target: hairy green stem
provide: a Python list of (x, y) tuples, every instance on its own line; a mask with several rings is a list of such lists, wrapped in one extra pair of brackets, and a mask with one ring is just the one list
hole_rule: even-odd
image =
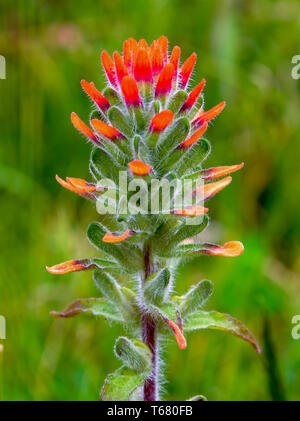
[[(143, 401), (154, 401), (158, 400), (158, 360), (157, 337), (157, 329), (155, 321), (151, 315), (147, 314), (145, 310), (143, 310), (142, 323), (142, 336), (143, 342), (147, 345), (151, 351), (152, 355), (151, 364), (152, 362), (152, 370), (150, 374), (146, 379), (143, 386)], [(144, 249), (144, 280), (153, 273), (153, 269), (151, 263), (151, 253), (147, 244)], [(143, 282), (142, 289), (145, 287)]]

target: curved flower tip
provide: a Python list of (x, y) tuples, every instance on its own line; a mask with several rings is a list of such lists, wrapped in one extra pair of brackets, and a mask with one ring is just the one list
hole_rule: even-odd
[(82, 271), (90, 269), (96, 266), (92, 263), (91, 263), (89, 259), (82, 259), (80, 260), (70, 260), (50, 267), (46, 265), (46, 269), (49, 273), (54, 274), (66, 274), (71, 272)]
[(128, 72), (127, 67), (126, 67), (120, 54), (116, 51), (113, 53), (113, 57), (115, 65), (116, 75), (119, 82), (120, 84), (123, 78), (123, 77), (128, 76)]
[(124, 137), (117, 129), (113, 127), (98, 119), (92, 119), (91, 122), (92, 126), (103, 136), (111, 140), (118, 140)]
[(91, 198), (93, 197), (92, 193), (97, 192), (103, 190), (103, 188), (97, 186), (84, 180), (79, 178), (68, 177), (67, 176), (66, 181), (62, 179), (57, 175), (56, 176), (56, 180), (65, 188), (77, 194), (86, 198)]
[(168, 110), (163, 110), (152, 118), (150, 125), (150, 129), (155, 132), (160, 132), (164, 130), (172, 121), (174, 117), (174, 115), (172, 111)]
[(169, 93), (172, 87), (172, 85), (174, 74), (174, 70), (175, 72), (174, 66), (172, 63), (168, 63), (162, 70), (160, 74), (159, 75), (155, 90), (155, 97), (161, 96), (165, 95)]
[(125, 240), (134, 234), (135, 232), (131, 230), (126, 230), (125, 232), (121, 234), (113, 233), (107, 233), (103, 236), (102, 241), (106, 243), (117, 243), (121, 242)]
[(182, 149), (183, 148), (185, 149), (191, 147), (205, 132), (207, 130), (208, 124), (205, 122), (192, 136), (182, 142), (178, 147), (178, 148)]
[(220, 114), (225, 107), (227, 102), (223, 101), (209, 110), (203, 113), (203, 109), (200, 110), (192, 122), (193, 126), (197, 126), (195, 127), (201, 126), (204, 122), (208, 122), (212, 120), (219, 114)]
[(174, 78), (177, 77), (178, 68), (180, 59), (181, 50), (179, 46), (175, 46), (172, 51), (169, 62), (173, 64), (174, 68)]
[(204, 179), (208, 180), (217, 178), (237, 171), (244, 167), (244, 163), (239, 164), (230, 166), (226, 166), (214, 167), (206, 169), (200, 171), (201, 178)]
[(197, 216), (206, 214), (208, 212), (208, 208), (207, 208), (197, 205), (193, 206), (191, 206), (184, 209), (176, 209), (171, 211), (172, 214), (182, 216)]
[(107, 51), (103, 50), (101, 54), (101, 62), (107, 77), (110, 83), (114, 86), (116, 86), (115, 75), (115, 66), (113, 61), (109, 55)]
[(192, 90), (189, 94), (188, 97), (182, 106), (180, 110), (180, 112), (183, 112), (190, 109), (195, 103), (200, 95), (205, 85), (206, 81), (205, 79), (201, 79), (203, 80), (194, 88)]
[(196, 53), (192, 53), (191, 55), (185, 62), (182, 66), (179, 74), (180, 86), (184, 90), (189, 80), (195, 64), (197, 59), (197, 57)]
[(244, 252), (244, 248), (243, 244), (239, 241), (229, 241), (231, 242), (227, 242), (222, 246), (215, 244), (203, 244), (203, 248), (204, 247), (201, 251), (202, 253), (217, 256), (231, 257), (235, 257), (240, 255)]
[(184, 337), (182, 329), (179, 328), (177, 324), (168, 319), (165, 319), (165, 322), (169, 325), (173, 332), (176, 339), (178, 345), (181, 350), (185, 349), (187, 347), (187, 343), (185, 337)]
[(98, 146), (99, 142), (96, 135), (95, 134), (78, 116), (75, 112), (72, 112), (71, 115), (71, 120), (75, 128), (90, 140), (96, 144), (97, 144)]
[(98, 106), (101, 110), (106, 111), (110, 106), (110, 105), (109, 101), (105, 98), (101, 92), (96, 89), (93, 82), (90, 83), (85, 80), (81, 80), (81, 85), (83, 89), (86, 93)]
[(128, 106), (139, 107), (142, 105), (141, 99), (139, 93), (139, 89), (135, 79), (129, 76), (125, 76), (122, 80), (121, 84), (121, 88), (123, 96), (125, 101)]
[(206, 200), (212, 197), (216, 194), (222, 190), (228, 185), (230, 184), (232, 180), (232, 176), (230, 176), (225, 177), (225, 178), (212, 183), (202, 185), (195, 189), (193, 193), (194, 196), (198, 195), (202, 200)]
[(129, 170), (135, 175), (141, 176), (145, 176), (148, 175), (152, 171), (152, 167), (149, 165), (139, 160), (136, 160), (129, 162), (128, 165)]

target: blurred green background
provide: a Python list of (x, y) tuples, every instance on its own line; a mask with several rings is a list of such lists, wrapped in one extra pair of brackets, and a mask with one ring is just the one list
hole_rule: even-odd
[(291, 58), (300, 52), (300, 3), (296, 0), (208, 1), (150, 0), (140, 1), (80, 0), (1, 0), (0, 54), (6, 57), (7, 79), (0, 81), (0, 128), (1, 149), (0, 180), (1, 198), (0, 313), (7, 319), (7, 339), (1, 342), (4, 346), (1, 364), (1, 400), (96, 400), (106, 375), (118, 367), (119, 363), (113, 356), (114, 339), (121, 333), (120, 327), (110, 327), (102, 320), (82, 316), (67, 320), (53, 320), (49, 313), (53, 309), (59, 310), (78, 297), (96, 296), (97, 292), (89, 273), (71, 274), (56, 278), (45, 271), (45, 267), (72, 258), (94, 256), (94, 250), (86, 240), (85, 231), (90, 221), (97, 219), (96, 211), (89, 203), (61, 188), (55, 181), (54, 175), (88, 178), (89, 148), (70, 124), (70, 112), (74, 111), (87, 121), (91, 105), (78, 84), (81, 79), (93, 80), (98, 88), (105, 86), (99, 58), (101, 50), (121, 50), (124, 39), (145, 37), (149, 42), (163, 34), (168, 37), (171, 45), (181, 45), (184, 60), (193, 50), (199, 54), (194, 81), (206, 78), (205, 98), (207, 109), (225, 98), (228, 106), (207, 132), (214, 148), (206, 166), (245, 163), (245, 169), (234, 175), (232, 184), (210, 202), (211, 225), (204, 236), (211, 241), (242, 240), (246, 249), (243, 255), (235, 259), (204, 257), (192, 261), (179, 270), (177, 292), (182, 293), (193, 283), (205, 278), (214, 281), (216, 291), (207, 308), (229, 313), (243, 321), (258, 338), (264, 351), (259, 357), (248, 344), (231, 336), (215, 331), (194, 333), (188, 337), (188, 348), (182, 352), (171, 339), (164, 350), (167, 366), (164, 399), (183, 400), (200, 393), (212, 400), (300, 400), (300, 340), (291, 339), (292, 315), (300, 314), (299, 183), (299, 100), (300, 82), (291, 78)]

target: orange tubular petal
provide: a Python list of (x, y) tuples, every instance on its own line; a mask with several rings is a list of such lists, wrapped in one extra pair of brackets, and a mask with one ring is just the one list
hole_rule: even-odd
[(127, 69), (131, 69), (132, 61), (132, 52), (129, 40), (125, 40), (123, 46), (123, 59), (124, 63), (127, 68)]
[(205, 85), (206, 81), (205, 79), (201, 79), (203, 80), (190, 92), (188, 97), (184, 104), (182, 106), (180, 110), (180, 113), (189, 109), (194, 105), (202, 91)]
[(115, 76), (115, 66), (113, 61), (105, 49), (101, 54), (101, 62), (107, 77), (110, 83), (115, 86), (116, 85)]
[(243, 168), (244, 164), (243, 161), (241, 164), (229, 166), (211, 167), (213, 168), (205, 169), (200, 171), (201, 177), (203, 179), (209, 180), (221, 177), (237, 171), (242, 168)]
[(201, 250), (202, 253), (217, 256), (231, 257), (235, 257), (240, 255), (244, 252), (244, 248), (243, 244), (239, 241), (232, 241), (226, 243), (222, 246), (214, 244), (203, 244), (204, 248), (204, 249)]
[(174, 115), (172, 111), (168, 110), (163, 110), (152, 118), (150, 125), (150, 129), (155, 132), (160, 132), (164, 130), (172, 121), (174, 117)]
[(197, 190), (199, 190), (199, 192), (203, 194), (203, 200), (206, 200), (212, 197), (216, 194), (222, 190), (228, 185), (230, 184), (232, 180), (232, 176), (230, 176), (225, 177), (225, 178), (212, 183), (206, 184), (204, 186), (200, 186)]
[(66, 177), (66, 181), (73, 186), (79, 191), (82, 191), (82, 193), (91, 193), (100, 191), (105, 189), (102, 187), (97, 187), (95, 184), (87, 182), (88, 181), (78, 178), (70, 177)]
[(159, 45), (155, 43), (153, 49), (151, 53), (152, 70), (153, 76), (155, 76), (160, 73), (164, 65), (164, 63), (162, 53)]
[(138, 46), (143, 48), (147, 50), (149, 47), (147, 41), (144, 39), (140, 39), (138, 43)]
[(91, 193), (96, 192), (102, 190), (97, 188), (97, 186), (91, 183), (89, 183), (84, 180), (77, 178), (73, 178), (67, 177), (66, 180), (61, 179), (57, 174), (56, 177), (57, 182), (67, 189), (86, 198), (92, 198), (92, 197)]
[(192, 53), (190, 57), (186, 60), (181, 69), (180, 72), (179, 76), (180, 80), (180, 85), (182, 89), (186, 89), (185, 88), (188, 82), (192, 72), (197, 59), (197, 57), (196, 53)]
[(81, 80), (81, 86), (88, 96), (89, 95), (92, 100), (98, 105), (101, 110), (105, 111), (110, 107), (110, 103), (108, 101), (103, 95), (102, 93), (97, 90), (92, 82), (90, 83), (85, 80)]
[(148, 82), (152, 82), (152, 73), (151, 64), (148, 52), (145, 48), (140, 47), (137, 51), (134, 63), (134, 66), (133, 70), (135, 79), (137, 82), (142, 81)]
[(136, 82), (133, 78), (129, 76), (125, 76), (122, 80), (121, 84), (121, 88), (123, 96), (125, 101), (128, 106), (134, 106), (134, 107), (142, 105), (141, 100), (139, 94), (139, 90)]
[(172, 63), (168, 63), (163, 69), (160, 74), (157, 83), (155, 90), (155, 97), (163, 95), (169, 93), (172, 87), (172, 83), (174, 74), (174, 67)]
[(187, 343), (182, 331), (175, 323), (170, 320), (166, 319), (165, 318), (165, 322), (169, 325), (172, 330), (174, 334), (178, 345), (181, 350), (185, 349), (187, 347)]
[(199, 126), (203, 124), (204, 122), (208, 122), (215, 118), (218, 114), (220, 114), (225, 107), (227, 102), (223, 101), (209, 110), (205, 112), (204, 113), (202, 109), (192, 122), (193, 125), (195, 126)]
[(115, 128), (98, 119), (94, 119), (90, 121), (92, 122), (91, 123), (94, 128), (105, 137), (111, 140), (117, 140), (123, 137), (123, 135)]
[(118, 80), (120, 84), (123, 78), (123, 77), (128, 76), (128, 72), (126, 67), (121, 56), (120, 55), (116, 50), (113, 54), (114, 61), (115, 65), (117, 80), (118, 78)]
[(75, 112), (72, 112), (71, 115), (71, 120), (75, 128), (79, 131), (85, 136), (94, 142), (94, 143), (99, 144), (99, 142), (94, 132), (81, 120)]
[(119, 235), (115, 233), (107, 233), (103, 236), (102, 241), (106, 243), (118, 243), (123, 241), (130, 237), (130, 236), (134, 234), (134, 231), (130, 230), (126, 230), (124, 233)]
[(147, 175), (152, 171), (152, 167), (149, 165), (139, 160), (135, 160), (128, 163), (128, 166), (131, 172), (135, 175), (143, 176)]
[(204, 134), (207, 129), (208, 125), (207, 123), (204, 123), (192, 136), (182, 142), (178, 147), (179, 148), (187, 148), (191, 147), (194, 143), (198, 141), (200, 137)]
[(168, 40), (165, 36), (161, 36), (157, 41), (160, 47), (164, 61), (167, 62), (168, 56)]
[(203, 207), (198, 205), (193, 205), (195, 206), (191, 206), (185, 209), (176, 209), (171, 211), (172, 214), (182, 216), (197, 216), (206, 214), (208, 212), (208, 208)]
[(179, 63), (181, 51), (180, 47), (176, 46), (175, 46), (172, 51), (171, 56), (169, 62), (173, 64), (174, 68), (174, 77), (178, 76), (177, 75)]
[(70, 260), (50, 267), (46, 266), (46, 269), (49, 273), (54, 274), (66, 274), (71, 272), (82, 271), (90, 269), (94, 267), (95, 267), (95, 265), (91, 263), (90, 264), (88, 259), (82, 259), (80, 260)]

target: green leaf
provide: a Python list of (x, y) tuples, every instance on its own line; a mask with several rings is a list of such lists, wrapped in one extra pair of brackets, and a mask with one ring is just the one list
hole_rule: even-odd
[(122, 101), (118, 94), (113, 88), (109, 87), (107, 87), (103, 92), (103, 94), (107, 99), (112, 106), (115, 105), (122, 105)]
[(105, 401), (126, 401), (132, 399), (132, 395), (135, 390), (139, 387), (143, 385), (144, 381), (147, 376), (147, 373), (137, 373), (136, 371), (124, 366), (122, 366), (113, 373), (109, 375), (106, 379), (103, 387), (100, 394), (100, 400)]
[[(190, 128), (190, 124), (188, 118), (183, 117), (178, 119), (165, 134), (161, 136), (157, 145), (158, 151), (158, 155), (159, 159), (165, 157), (168, 153), (179, 145), (187, 136), (189, 132)], [(167, 166), (162, 162), (160, 166), (164, 169)]]
[[(104, 228), (101, 224), (96, 222), (92, 222), (89, 226), (87, 232), (87, 236), (90, 243), (96, 248), (111, 256), (129, 272), (136, 269), (140, 268), (141, 260), (141, 251), (134, 245), (129, 243), (125, 245), (124, 243), (112, 244), (114, 243), (107, 243), (102, 241), (103, 237), (107, 231)], [(130, 259), (127, 257), (130, 255)]]
[(184, 91), (180, 90), (182, 91), (177, 91), (171, 98), (168, 104), (167, 108), (173, 112), (175, 115), (180, 110), (183, 104), (186, 100), (188, 97), (188, 93)]
[(116, 355), (127, 367), (132, 369), (139, 373), (150, 373), (151, 369), (151, 361), (152, 355), (150, 350), (148, 346), (144, 343), (138, 340), (131, 340), (126, 337), (119, 337), (116, 342), (114, 350)]
[(213, 285), (211, 281), (207, 280), (203, 280), (196, 285), (192, 286), (188, 292), (182, 297), (178, 297), (181, 299), (181, 303), (179, 304), (179, 308), (183, 317), (188, 315), (188, 314), (196, 312), (200, 307), (204, 306), (207, 301), (212, 294), (213, 290)]
[(178, 177), (181, 177), (187, 173), (194, 172), (196, 167), (197, 167), (207, 158), (211, 151), (211, 145), (205, 138), (200, 139), (192, 146), (187, 150), (183, 150), (182, 156), (180, 160), (176, 166), (176, 172)]
[[(90, 165), (93, 172), (97, 174), (97, 179), (101, 178), (105, 178), (114, 181), (117, 185), (119, 181), (119, 171), (124, 170), (124, 169), (116, 159), (114, 154), (114, 157), (109, 153), (101, 148), (95, 148), (91, 154), (90, 161)], [(113, 142), (109, 140), (110, 144), (109, 145), (116, 150), (112, 152), (115, 154), (119, 154), (119, 149), (115, 146)]]
[(259, 354), (261, 350), (257, 341), (251, 332), (238, 320), (227, 314), (225, 314), (214, 311), (207, 312), (203, 311), (198, 312), (190, 315), (184, 320), (184, 330), (189, 331), (201, 329), (213, 329), (226, 331), (250, 343)]
[(131, 137), (132, 135), (133, 127), (130, 126), (128, 117), (127, 119), (121, 110), (118, 107), (114, 106), (109, 109), (108, 114), (109, 119), (113, 127), (117, 128), (121, 133), (127, 137)]
[(70, 304), (64, 311), (60, 312), (52, 311), (51, 314), (56, 317), (60, 317), (67, 318), (76, 316), (81, 313), (86, 313), (91, 314), (95, 316), (103, 316), (108, 319), (119, 322), (125, 322), (121, 314), (114, 304), (108, 301), (104, 298), (87, 298), (85, 299), (79, 299)]
[(161, 271), (155, 273), (146, 279), (145, 283), (144, 296), (146, 301), (153, 304), (157, 305), (161, 304), (164, 300), (166, 293), (167, 288), (169, 284), (171, 274), (167, 268), (166, 268)]

